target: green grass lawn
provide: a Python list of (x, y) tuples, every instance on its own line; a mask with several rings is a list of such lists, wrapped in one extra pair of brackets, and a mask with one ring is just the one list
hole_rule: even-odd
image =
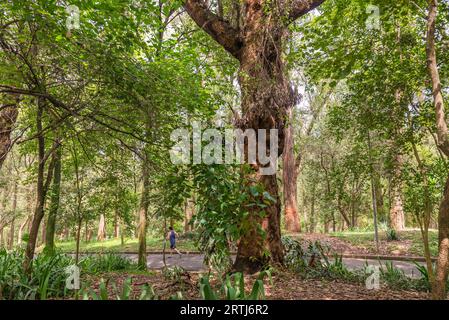
[[(122, 246), (120, 239), (111, 239), (100, 242), (98, 241), (92, 241), (87, 243), (83, 241), (80, 242), (80, 252), (138, 252), (138, 240), (133, 238), (126, 238)], [(180, 239), (176, 242), (178, 250), (185, 251), (198, 251), (193, 241), (188, 239)], [(163, 249), (163, 238), (147, 238), (147, 251), (157, 250), (158, 251)], [(66, 242), (58, 242), (55, 244), (58, 249), (64, 252), (70, 252), (75, 251), (76, 245), (76, 241), (68, 241)], [(169, 243), (167, 240), (166, 248), (169, 249)]]
[[(391, 251), (401, 247), (401, 250), (406, 250), (407, 254), (414, 255), (423, 256), (423, 247), (421, 234), (419, 230), (406, 230), (398, 233), (399, 237), (399, 241), (387, 241), (386, 231), (379, 231), (379, 238), (383, 246), (387, 246), (387, 250)], [(331, 233), (332, 236), (349, 242), (355, 246), (359, 246), (374, 250), (375, 246), (373, 239), (374, 239), (374, 231), (370, 232), (361, 232), (350, 231), (346, 232), (339, 232)], [(438, 252), (438, 234), (437, 230), (429, 230), (429, 240), (431, 255), (436, 256)]]

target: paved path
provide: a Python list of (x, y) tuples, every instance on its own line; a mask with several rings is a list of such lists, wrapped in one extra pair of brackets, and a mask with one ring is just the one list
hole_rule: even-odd
[[(166, 254), (166, 262), (168, 266), (178, 265), (189, 271), (203, 271), (208, 268), (203, 263), (204, 254), (184, 254), (180, 256), (177, 254)], [(383, 260), (379, 262), (378, 260), (370, 260), (354, 258), (343, 258), (343, 263), (351, 270), (363, 269), (366, 263), (370, 265), (377, 266), (382, 265), (383, 269), (388, 261), (389, 260)], [(395, 267), (402, 270), (408, 277), (419, 278), (422, 277), (413, 262), (403, 261), (392, 261)], [(162, 254), (149, 254), (147, 257), (147, 264), (150, 269), (159, 269), (163, 268), (163, 259)], [(121, 254), (133, 260), (137, 261), (137, 254)], [(424, 264), (423, 262), (419, 262), (420, 264)]]

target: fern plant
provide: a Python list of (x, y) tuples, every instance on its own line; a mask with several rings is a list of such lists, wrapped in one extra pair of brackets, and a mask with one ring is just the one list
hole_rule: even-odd
[(202, 277), (200, 280), (200, 294), (204, 300), (216, 300), (220, 299), (227, 300), (261, 300), (265, 299), (264, 279), (267, 275), (272, 283), (271, 272), (268, 270), (260, 273), (253, 285), (251, 292), (248, 295), (245, 291), (245, 281), (242, 273), (236, 273), (231, 275), (227, 275), (219, 291), (215, 291), (210, 284), (209, 277)]

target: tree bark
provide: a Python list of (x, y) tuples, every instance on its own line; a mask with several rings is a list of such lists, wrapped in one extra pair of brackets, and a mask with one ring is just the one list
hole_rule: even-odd
[(293, 108), (289, 108), (287, 111), (289, 121), (288, 125), (285, 129), (285, 136), (283, 156), (283, 188), (285, 223), (285, 229), (290, 232), (300, 232), (300, 222), (297, 205), (297, 171), (296, 160), (294, 152), (293, 116)]
[(144, 153), (144, 160), (142, 164), (142, 178), (143, 184), (141, 197), (140, 202), (139, 214), (138, 235), (138, 241), (139, 245), (138, 254), (138, 265), (140, 269), (145, 270), (147, 269), (146, 239), (147, 219), (148, 215), (149, 195), (150, 190), (149, 179), (148, 157), (145, 151)]
[[(36, 120), (37, 128), (37, 132), (41, 132), (38, 136), (38, 162), (37, 187), (36, 204), (30, 230), (29, 239), (26, 248), (23, 266), (25, 273), (30, 274), (37, 241), (40, 224), (44, 216), (44, 209), (46, 196), (49, 184), (52, 178), (54, 163), (55, 161), (54, 152), (51, 161), (48, 167), (47, 177), (45, 179), (45, 164), (49, 154), (45, 154), (45, 140), (42, 131), (42, 119), (44, 107), (42, 99), (38, 98), (38, 107)], [(56, 149), (57, 145), (56, 141), (52, 149)]]
[(438, 222), (439, 222), (439, 249), (437, 261), (437, 265), (435, 275), (435, 280), (432, 289), (432, 295), (433, 299), (446, 299), (447, 295), (446, 289), (446, 285), (448, 277), (449, 265), (449, 178), (448, 176), (446, 183), (443, 199), (440, 206)]
[[(287, 3), (269, 3), (263, 0), (245, 0), (243, 4), (245, 10), (241, 27), (234, 28), (228, 22), (211, 12), (202, 0), (187, 0), (184, 5), (187, 12), (196, 23), (200, 27), (240, 62), (239, 75), (239, 82), (241, 93), (242, 118), (236, 121), (236, 126), (242, 130), (277, 129), (279, 133), (279, 152), (278, 156), (282, 154), (284, 139), (284, 128), (287, 112), (295, 103), (295, 97), (286, 77), (282, 55), (283, 42), (288, 33), (288, 23), (303, 15), (321, 4), (324, 0), (312, 0), (294, 1)], [(261, 209), (251, 209), (247, 223), (248, 227), (239, 242), (237, 255), (234, 265), (234, 269), (240, 271), (254, 272), (259, 270), (270, 261), (276, 264), (283, 262), (283, 249), (281, 241), (280, 222), (280, 205), (276, 175), (261, 175), (259, 170), (262, 166), (258, 156), (256, 163), (252, 165), (253, 172), (247, 174), (247, 180), (250, 184), (262, 186), (274, 199), (273, 203), (265, 209), (266, 216), (261, 218)], [(270, 141), (269, 134), (266, 134), (265, 142), (268, 150)], [(266, 233), (265, 240), (259, 231), (261, 225)], [(271, 253), (268, 260), (265, 254), (265, 249)], [(246, 160), (248, 151), (245, 144), (245, 152)]]
[(393, 176), (391, 182), (391, 200), (390, 198), (391, 206), (390, 210), (389, 221), (390, 227), (396, 231), (402, 231), (405, 227), (405, 220), (403, 207), (402, 196), (402, 189), (401, 174), (402, 166), (403, 162), (402, 155), (396, 154), (394, 161), (394, 167)]
[(20, 226), (18, 232), (18, 244), (20, 245), (22, 243), (23, 231), (26, 226), (29, 222), (31, 218), (31, 217), (29, 214), (26, 218), (26, 219)]
[(82, 220), (82, 216), (80, 215), (78, 215), (77, 227), (76, 238), (76, 246), (75, 259), (75, 263), (77, 266), (79, 261), (80, 243), (81, 236)]
[[(436, 117), (437, 137), (437, 143), (439, 148), (445, 155), (449, 157), (449, 133), (447, 125), (440, 79), (438, 67), (435, 40), (435, 36), (436, 22), (438, 10), (438, 0), (429, 0), (428, 3), (429, 4), (427, 24), (426, 43), (426, 51), (428, 72), (432, 83), (432, 90)], [(439, 224), (439, 249), (437, 265), (435, 276), (435, 280), (432, 289), (432, 297), (435, 299), (446, 299), (446, 283), (448, 278), (449, 258), (449, 176), (448, 176), (442, 201), (440, 207), (438, 220)]]
[(56, 222), (60, 199), (61, 168), (61, 164), (62, 148), (60, 147), (56, 150), (55, 157), (55, 162), (53, 178), (53, 182), (50, 203), (48, 217), (47, 222), (47, 226), (45, 242), (45, 251), (50, 254), (54, 254), (54, 240), (56, 228)]
[(9, 244), (8, 246), (9, 250), (12, 250), (14, 246), (15, 238), (15, 222), (16, 218), (15, 218), (17, 206), (17, 205), (18, 184), (17, 179), (14, 183), (13, 199), (12, 210), (12, 219), (10, 225)]
[(18, 113), (18, 108), (16, 103), (10, 103), (12, 104), (2, 105), (0, 111), (0, 170), (3, 163), (11, 147), (11, 133), (14, 127), (14, 125), (17, 119)]
[(116, 208), (114, 216), (114, 238), (117, 239), (120, 237), (120, 223), (119, 218), (118, 211)]
[(105, 240), (106, 232), (105, 227), (106, 229), (105, 222), (105, 218), (104, 214), (101, 214), (100, 217), (98, 228), (97, 236), (97, 240), (99, 241), (103, 241)]

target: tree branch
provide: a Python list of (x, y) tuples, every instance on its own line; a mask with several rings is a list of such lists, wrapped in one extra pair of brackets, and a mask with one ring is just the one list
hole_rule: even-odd
[(239, 60), (239, 52), (243, 45), (243, 41), (240, 36), (239, 31), (235, 29), (226, 21), (210, 11), (202, 0), (186, 0), (184, 7), (189, 15), (195, 22), (198, 26), (206, 32), (226, 50)]
[(326, 1), (324, 0), (293, 0), (291, 4), (291, 7), (289, 12), (288, 13), (288, 17), (290, 22), (292, 22), (316, 8)]

